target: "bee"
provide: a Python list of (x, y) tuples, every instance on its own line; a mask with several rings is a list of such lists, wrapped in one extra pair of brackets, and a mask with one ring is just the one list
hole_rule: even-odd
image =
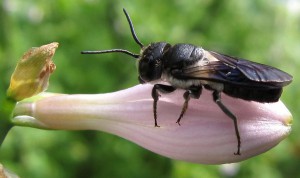
[[(254, 101), (264, 103), (277, 102), (282, 94), (282, 88), (292, 82), (292, 76), (276, 68), (267, 65), (261, 64), (244, 59), (222, 54), (212, 51), (206, 50), (200, 47), (190, 44), (181, 43), (173, 45), (166, 42), (154, 42), (145, 47), (138, 39), (131, 20), (125, 9), (122, 9), (128, 21), (132, 36), (135, 41), (141, 48), (140, 54), (136, 54), (124, 49), (115, 49), (95, 51), (82, 51), (81, 54), (124, 53), (138, 60), (138, 78), (140, 83), (150, 83), (154, 85), (151, 94), (154, 101), (153, 104), (154, 126), (159, 127), (157, 120), (157, 103), (159, 99), (160, 93), (170, 93), (178, 89), (186, 90), (183, 95), (184, 101), (181, 112), (176, 122), (180, 125), (181, 120), (188, 108), (189, 99), (199, 99), (203, 88), (212, 91), (213, 100), (226, 115), (233, 121), (237, 142), (237, 151), (233, 153), (240, 156), (241, 139), (238, 127), (237, 118), (222, 102), (221, 97), (222, 92), (229, 96), (249, 101)], [(168, 84), (162, 84), (161, 81), (162, 81)]]

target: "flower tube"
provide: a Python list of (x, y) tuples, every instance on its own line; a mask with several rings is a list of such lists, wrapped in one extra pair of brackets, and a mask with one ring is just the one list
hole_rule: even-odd
[(114, 134), (129, 140), (147, 149), (164, 156), (174, 159), (205, 164), (216, 164), (229, 163), (241, 161), (264, 152), (275, 146), (290, 133), (292, 117), (288, 110), (281, 101), (274, 103), (259, 103), (246, 101), (222, 95), (223, 103), (238, 117), (238, 125), (241, 137), (241, 155), (233, 155), (237, 148), (237, 142), (234, 127), (232, 120), (221, 111), (217, 105), (213, 102), (211, 92), (206, 90), (203, 91), (200, 99), (191, 99), (188, 110), (182, 119), (180, 127), (176, 122), (181, 110), (184, 100), (182, 96), (183, 91), (179, 90), (171, 94), (166, 94), (161, 96), (158, 103), (158, 123), (161, 127), (154, 127), (153, 110), (153, 100), (151, 96), (151, 90), (153, 86), (149, 84), (143, 84), (121, 91), (104, 94), (96, 94), (92, 95), (80, 94), (73, 95), (44, 93), (29, 100), (24, 100), (18, 103), (15, 109), (13, 121), (16, 125), (30, 126), (48, 129), (79, 130), (97, 130)]

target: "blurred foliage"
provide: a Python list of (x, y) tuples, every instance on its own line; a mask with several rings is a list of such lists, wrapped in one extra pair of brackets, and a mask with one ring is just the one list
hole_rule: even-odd
[(275, 148), (262, 155), (237, 164), (218, 166), (201, 165), (171, 160), (152, 153), (132, 143), (118, 137), (104, 133), (92, 131), (47, 131), (29, 128), (13, 128), (9, 133), (0, 150), (0, 162), (7, 168), (15, 172), (22, 177), (38, 178), (43, 177), (149, 177), (204, 177), (208, 178), (221, 177), (250, 177), (279, 178), (289, 176), (300, 177), (299, 169), (300, 165), (300, 125), (298, 121), (300, 113), (299, 71), (300, 59), (300, 13), (299, 2), (292, 0), (241, 1), (209, 0), (144, 1), (132, 0), (121, 1), (99, 0), (88, 0), (80, 1), (58, 0), (50, 1), (46, 0), (34, 1), (2, 0), (0, 11), (0, 98), (8, 86), (9, 79), (18, 60), (27, 49), (56, 41), (61, 43), (53, 59), (58, 68), (51, 78), (48, 91), (63, 93), (97, 93), (110, 92), (130, 87), (138, 83), (135, 62), (128, 56), (120, 54), (88, 55), (81, 55), (79, 51), (100, 49), (123, 48), (138, 53), (140, 49), (132, 39), (128, 25), (122, 10), (125, 6), (133, 21), (137, 35), (144, 44), (156, 41), (166, 41), (172, 44), (179, 43), (191, 43), (205, 48), (234, 56), (238, 56), (274, 66), (288, 72), (294, 76), (294, 80), (292, 84), (285, 88), (282, 99), (293, 114), (294, 118), (293, 131), (289, 137)]

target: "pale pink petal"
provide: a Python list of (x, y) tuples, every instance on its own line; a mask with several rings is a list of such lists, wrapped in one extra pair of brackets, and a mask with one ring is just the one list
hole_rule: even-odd
[(140, 85), (124, 90), (112, 93), (92, 95), (57, 95), (46, 97), (35, 102), (23, 102), (19, 103), (15, 111), (15, 122), (17, 123), (24, 119), (24, 115), (32, 116), (31, 120), (25, 122), (35, 122), (35, 124), (48, 129), (81, 130), (99, 130), (111, 133), (130, 140), (135, 143), (156, 153), (175, 159), (206, 164), (217, 164), (237, 162), (262, 153), (270, 149), (276, 145), (290, 133), (292, 116), (282, 102), (267, 104), (246, 101), (222, 95), (223, 102), (237, 117), (242, 142), (241, 147), (241, 155), (234, 155), (237, 149), (237, 142), (233, 123), (231, 119), (223, 113), (213, 101), (210, 91), (204, 90), (199, 100), (191, 99), (188, 109), (181, 122), (181, 127), (176, 122), (184, 101), (182, 95), (184, 91), (177, 91), (171, 94), (162, 95), (158, 103), (158, 123), (160, 127), (154, 127), (153, 110), (153, 100), (151, 96), (151, 90), (153, 86), (147, 84), (145, 85)]

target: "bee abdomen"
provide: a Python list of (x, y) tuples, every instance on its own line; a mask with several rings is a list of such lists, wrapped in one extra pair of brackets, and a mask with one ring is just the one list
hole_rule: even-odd
[(282, 92), (282, 88), (264, 88), (260, 87), (254, 88), (247, 86), (248, 87), (239, 86), (235, 86), (231, 84), (228, 85), (224, 84), (224, 87), (223, 92), (228, 95), (232, 97), (234, 97), (250, 101), (263, 102), (269, 103), (270, 102), (276, 102), (278, 101), (280, 97)]

